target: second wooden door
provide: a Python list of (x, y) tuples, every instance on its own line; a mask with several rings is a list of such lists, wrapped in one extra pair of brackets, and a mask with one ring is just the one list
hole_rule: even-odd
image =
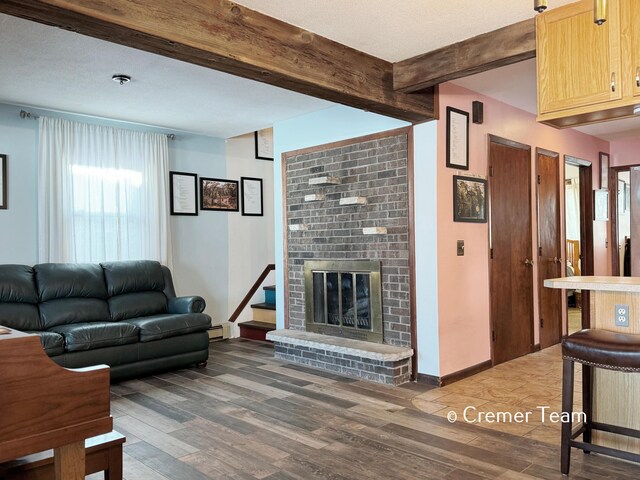
[(538, 279), (540, 322), (540, 347), (545, 348), (560, 342), (562, 334), (562, 290), (545, 288), (543, 284), (545, 279), (561, 277), (562, 255), (560, 217), (559, 178), (559, 154), (538, 149), (537, 155), (538, 229), (539, 248), (538, 255)]

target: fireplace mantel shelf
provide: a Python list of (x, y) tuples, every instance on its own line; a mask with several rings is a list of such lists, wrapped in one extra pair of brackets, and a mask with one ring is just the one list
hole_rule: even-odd
[(300, 330), (280, 329), (267, 333), (267, 340), (328, 351), (381, 361), (382, 362), (393, 362), (409, 358), (414, 354), (411, 348), (375, 343), (320, 334)]

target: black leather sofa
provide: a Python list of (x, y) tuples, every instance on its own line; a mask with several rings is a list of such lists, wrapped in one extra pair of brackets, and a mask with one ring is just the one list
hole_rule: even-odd
[(110, 365), (112, 380), (149, 374), (158, 371), (205, 363), (208, 358), (209, 339), (207, 331), (211, 324), (211, 318), (203, 312), (206, 302), (200, 297), (176, 297), (170, 270), (155, 261), (132, 261), (95, 264), (40, 264), (33, 267), (21, 265), (0, 265), (0, 325), (39, 335), (44, 349), (51, 359), (63, 367), (77, 368), (99, 364)]

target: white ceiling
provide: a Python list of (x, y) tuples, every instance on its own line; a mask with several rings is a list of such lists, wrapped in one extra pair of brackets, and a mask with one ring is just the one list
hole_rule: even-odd
[[(535, 59), (522, 62), (453, 81), (456, 84), (534, 114), (537, 114), (536, 71)], [(578, 131), (610, 141), (637, 136), (640, 136), (640, 116), (590, 125), (576, 128)]]
[[(234, 0), (240, 4), (372, 55), (393, 62), (402, 60), (533, 17), (536, 13), (533, 9), (533, 0)], [(574, 0), (549, 0), (550, 9), (576, 1)]]
[[(332, 103), (201, 67), (17, 18), (0, 14), (0, 102), (39, 107), (169, 128), (226, 138), (270, 126), (275, 122), (325, 108)], [(123, 73), (132, 76), (132, 83), (121, 86), (110, 79), (114, 73)]]
[[(219, 72), (47, 26), (0, 14), (0, 102), (53, 109), (164, 127), (226, 138), (269, 126), (278, 121), (329, 107), (332, 103)], [(389, 61), (399, 61), (534, 16), (531, 0), (238, 0), (244, 5)], [(535, 62), (532, 60), (455, 81), (461, 85), (535, 114), (536, 107)], [(640, 131), (640, 118), (583, 127), (579, 130), (610, 140), (627, 137)], [(126, 73), (134, 78), (130, 84), (121, 86), (111, 81), (113, 73)], [(551, 9), (573, 0), (550, 0)]]

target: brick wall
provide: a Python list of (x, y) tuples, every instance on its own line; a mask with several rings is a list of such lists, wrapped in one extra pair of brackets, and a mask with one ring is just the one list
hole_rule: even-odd
[[(305, 329), (305, 311), (303, 267), (305, 260), (380, 260), (382, 267), (382, 299), (384, 343), (402, 346), (411, 346), (409, 294), (409, 227), (407, 163), (408, 157), (407, 135), (403, 133), (377, 139), (361, 141), (354, 139), (354, 143), (346, 146), (322, 149), (289, 157), (286, 162), (286, 225), (305, 224), (308, 230), (292, 231), (287, 227), (288, 243), (288, 274), (285, 279), (288, 283), (289, 329)], [(309, 186), (309, 179), (323, 176), (340, 177), (341, 185)], [(345, 197), (366, 197), (368, 204), (362, 205), (339, 206), (339, 200)], [(387, 235), (364, 235), (364, 227), (387, 227)], [(304, 196), (313, 194), (325, 194), (324, 201), (304, 202)]]

